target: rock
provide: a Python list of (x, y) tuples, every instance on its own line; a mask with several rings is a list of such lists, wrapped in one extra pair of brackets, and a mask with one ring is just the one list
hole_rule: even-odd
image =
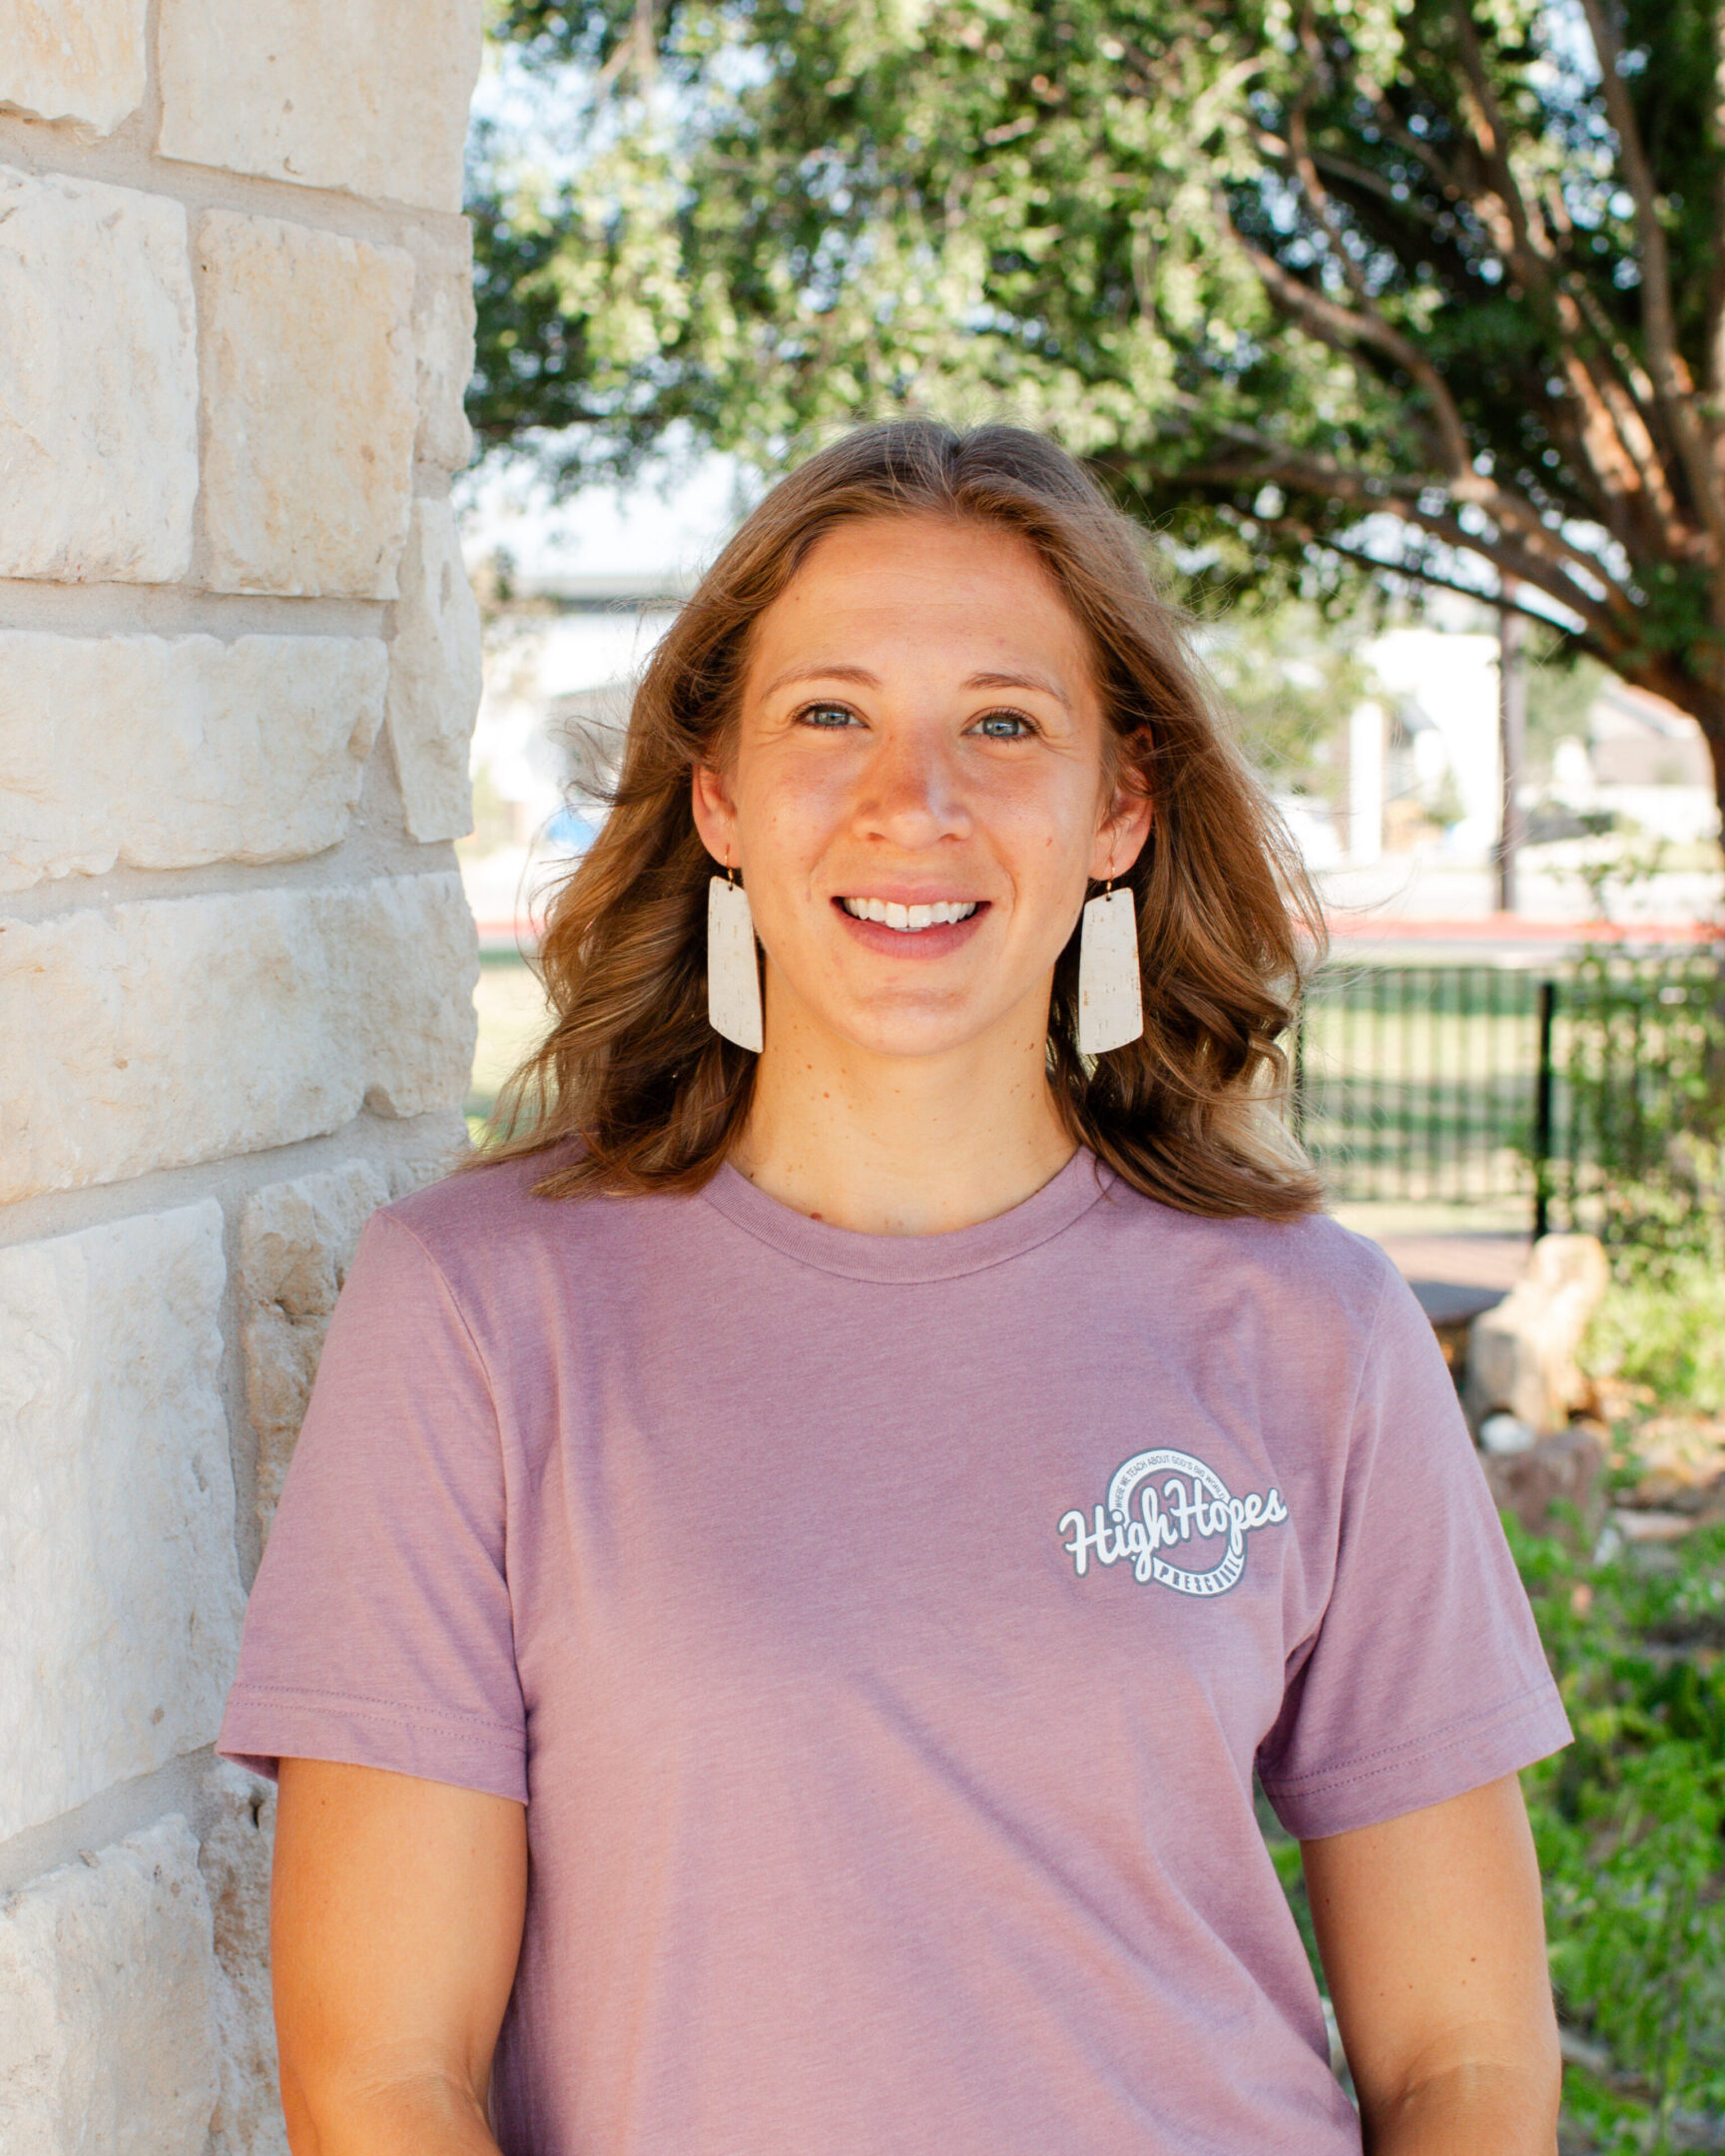
[(464, 410), (464, 396), (474, 362), (475, 307), (470, 269), (459, 273), (436, 273), (421, 268), (415, 287), (413, 311), (419, 421), (414, 455), (424, 463), (450, 473), (464, 469), (472, 458), (473, 436)]
[(380, 1173), (367, 1162), (357, 1160), (341, 1168), (267, 1187), (249, 1197), (241, 1215), (239, 1273), (242, 1348), (249, 1414), (258, 1443), (258, 1516), (267, 1537), (308, 1397), (330, 1315), (364, 1223), (391, 1196)]
[(1553, 1518), (1553, 1508), (1560, 1503), (1573, 1506), (1580, 1519), (1580, 1544), (1590, 1547), (1603, 1519), (1605, 1446), (1597, 1432), (1582, 1425), (1573, 1425), (1540, 1438), (1530, 1447), (1511, 1453), (1483, 1453), (1481, 1462), (1496, 1505), (1511, 1512), (1529, 1533), (1552, 1533), (1561, 1523)]
[(220, 2096), (212, 2123), (212, 2156), (289, 2156), (279, 2093), (279, 2067), (270, 1980), (270, 1886), (276, 1811), (275, 1785), (224, 1761), (215, 1762), (211, 1790), (214, 1815), (204, 1837), (200, 1861), (212, 1914), (215, 1959), (214, 2008), (220, 2055)]
[(104, 873), (119, 863), (146, 868), (184, 867), (219, 860), (257, 863), (310, 855), (340, 841), (348, 826), (382, 710), (387, 660), (380, 640), (321, 636), (77, 637), (0, 630), (0, 890), (23, 888), (45, 876)]
[(185, 211), (168, 198), (57, 175), (36, 177), (0, 167), (0, 577), (171, 584), (189, 573), (198, 483), (198, 366)]
[(1574, 1362), (1582, 1338), (1608, 1282), (1605, 1254), (1596, 1239), (1581, 1235), (1548, 1235), (1535, 1244), (1525, 1276), (1502, 1302), (1475, 1319), (1470, 1330), (1464, 1401), (1475, 1430), (1490, 1413), (1503, 1410), (1540, 1431), (1559, 1427), (1571, 1410), (1588, 1403), (1591, 1390)]
[(1669, 1410), (1638, 1419), (1627, 1445), (1638, 1474), (1633, 1501), (1637, 1506), (1701, 1515), (1725, 1500), (1725, 1416), (1709, 1417)]
[(184, 1819), (174, 1814), (153, 1828), (52, 1872), (0, 1903), (0, 2116), (6, 2156), (204, 2156), (218, 2092), (211, 1912), (198, 1868), (198, 1847)]
[(463, 1109), (456, 1107), (419, 1118), (412, 1128), (412, 1142), (391, 1156), (385, 1168), (391, 1202), (454, 1172), (473, 1150)]
[(222, 1391), (219, 1316), (225, 1288), (222, 1210), (211, 1201), (0, 1250), (0, 1487), (5, 1493), (7, 1565), (0, 1569), (0, 1727), (12, 1734), (0, 1748), (0, 1839), (36, 1825), (214, 1740), (237, 1653), (243, 1602), (235, 1552), (235, 1496)]
[(1633, 1544), (1669, 1543), (1681, 1540), (1697, 1526), (1695, 1514), (1681, 1511), (1631, 1507), (1614, 1507), (1610, 1513), (1610, 1523), (1624, 1541)]
[[(197, 227), (196, 269), (203, 310), (203, 372), (207, 421), (204, 508), (210, 582), (216, 590), (392, 598), (408, 512), (416, 411), (416, 361), (410, 319), (415, 267), (409, 254), (279, 221), (217, 210), (203, 214)], [(262, 20), (293, 20), (271, 10), (253, 10)]]
[(1536, 1443), (1538, 1434), (1532, 1425), (1507, 1412), (1498, 1411), (1484, 1417), (1480, 1424), (1478, 1435), (1480, 1445), (1486, 1452), (1498, 1455), (1510, 1455), (1526, 1451)]
[(293, 6), (262, 6), (258, 0), (161, 0), (159, 55), (163, 106), (158, 148), (167, 157), (312, 187), (326, 188), (453, 213), (459, 212), (468, 107), (480, 60), (481, 0), (297, 0)]
[(423, 841), (462, 836), (472, 828), (469, 747), (481, 689), (481, 634), (478, 607), (468, 583), (452, 513), (447, 503), (420, 499), (412, 505), (391, 643), (386, 711), (409, 835)]
[(39, 923), (0, 922), (0, 1090), (13, 1119), (0, 1160), (0, 1202), (280, 1145), (341, 1127), (363, 1106), (402, 1119), (458, 1106), (465, 1093), (474, 1040), (475, 935), (458, 874), (376, 877), (354, 886), (250, 890), (80, 910)]
[(139, 106), (146, 90), (146, 38), (147, 0), (15, 0), (0, 18), (0, 103), (42, 119), (79, 121), (96, 135), (106, 135)]

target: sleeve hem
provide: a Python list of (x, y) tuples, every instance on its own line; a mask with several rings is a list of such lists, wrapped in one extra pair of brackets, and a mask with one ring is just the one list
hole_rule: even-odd
[(1264, 1790), (1285, 1829), (1300, 1840), (1314, 1840), (1384, 1822), (1465, 1793), (1536, 1762), (1572, 1742), (1572, 1733), (1554, 1686), (1548, 1679), (1497, 1707), (1428, 1739), (1394, 1746), (1332, 1770), (1283, 1780), (1265, 1779)]
[(268, 1778), (277, 1779), (281, 1758), (299, 1757), (371, 1767), (492, 1794), (525, 1804), (528, 1800), (525, 1738), (503, 1726), (314, 1694), (285, 1697), (282, 1691), (258, 1692), (249, 1687), (235, 1687), (215, 1750), (219, 1755)]

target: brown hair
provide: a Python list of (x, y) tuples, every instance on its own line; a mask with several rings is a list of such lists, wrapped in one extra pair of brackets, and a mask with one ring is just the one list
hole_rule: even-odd
[(815, 455), (775, 486), (730, 542), (651, 656), (635, 697), (608, 819), (550, 904), (539, 954), (554, 1025), (503, 1092), (486, 1161), (578, 1142), (535, 1186), (544, 1196), (698, 1189), (722, 1164), (750, 1109), (756, 1058), (710, 1029), (706, 1003), (706, 888), (715, 867), (696, 832), (690, 804), (692, 767), (720, 763), (739, 704), (753, 627), (823, 534), (846, 520), (926, 514), (1001, 527), (1033, 546), (1088, 634), (1119, 765), (1133, 768), (1155, 805), (1151, 834), (1128, 876), (1137, 905), (1146, 1019), (1144, 1038), (1088, 1064), (1077, 1053), (1077, 932), (1055, 966), (1048, 1035), (1049, 1078), (1067, 1129), (1142, 1193), (1191, 1213), (1292, 1218), (1321, 1202), (1316, 1175), (1275, 1112), (1288, 1075), (1281, 1046), (1301, 983), (1303, 942), (1322, 947), (1322, 914), (1281, 823), (1229, 741), (1178, 614), (1159, 594), (1141, 553), (1141, 534), (1073, 460), (1037, 433), (998, 424), (960, 432), (927, 420), (905, 420), (860, 429)]

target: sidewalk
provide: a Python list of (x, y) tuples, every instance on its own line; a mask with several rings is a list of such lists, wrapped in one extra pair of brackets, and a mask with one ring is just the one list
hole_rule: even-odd
[(1379, 1242), (1411, 1286), (1436, 1328), (1459, 1327), (1498, 1302), (1519, 1279), (1525, 1267), (1530, 1241), (1526, 1228), (1515, 1228), (1508, 1213), (1482, 1214), (1476, 1227), (1442, 1215), (1438, 1209), (1345, 1204), (1336, 1208), (1337, 1217), (1348, 1227)]

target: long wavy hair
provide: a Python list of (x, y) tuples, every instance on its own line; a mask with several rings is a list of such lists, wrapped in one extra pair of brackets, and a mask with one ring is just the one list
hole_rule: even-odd
[(635, 697), (605, 825), (551, 899), (538, 955), (553, 1021), (548, 1036), (505, 1087), (482, 1161), (558, 1151), (535, 1188), (546, 1197), (698, 1190), (723, 1163), (750, 1112), (756, 1057), (713, 1032), (707, 1020), (707, 886), (715, 868), (692, 821), (692, 768), (723, 766), (736, 722), (753, 628), (824, 534), (853, 519), (931, 515), (1008, 531), (1034, 547), (1088, 636), (1106, 717), (1116, 784), (1142, 784), (1154, 804), (1150, 837), (1125, 880), (1136, 900), (1146, 1026), (1142, 1039), (1088, 1062), (1077, 1050), (1077, 930), (1055, 964), (1047, 1044), (1050, 1087), (1068, 1130), (1143, 1194), (1192, 1214), (1289, 1218), (1320, 1205), (1320, 1184), (1278, 1112), (1289, 1074), (1283, 1045), (1306, 969), (1323, 947), (1322, 912), (1279, 818), (1236, 751), (1180, 615), (1156, 589), (1139, 532), (1073, 459), (1037, 433), (994, 423), (961, 432), (927, 420), (862, 427), (813, 456), (775, 486), (726, 547), (648, 661)]

